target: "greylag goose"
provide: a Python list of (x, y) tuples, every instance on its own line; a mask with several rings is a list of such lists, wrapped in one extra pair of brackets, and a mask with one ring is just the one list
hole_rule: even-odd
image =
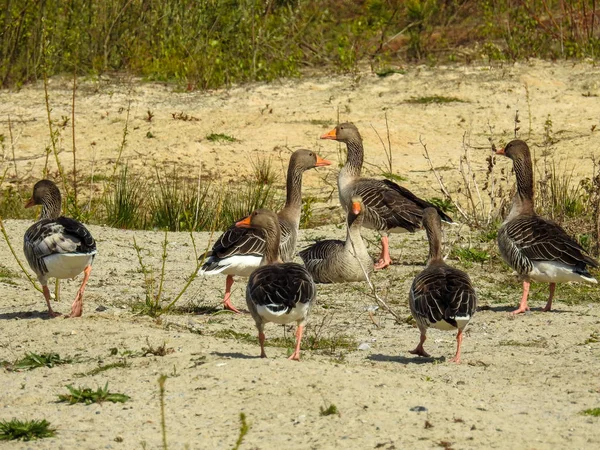
[[(381, 180), (361, 177), (364, 153), (362, 138), (356, 126), (351, 123), (342, 123), (329, 132), (321, 136), (321, 139), (328, 139), (344, 142), (347, 146), (347, 162), (341, 170), (338, 177), (338, 184), (339, 198), (343, 208), (347, 208), (353, 195), (358, 195), (362, 197), (365, 207), (365, 213), (364, 226), (379, 231), (381, 235), (382, 252), (374, 269), (383, 269), (392, 263), (389, 253), (388, 232), (413, 232), (421, 228), (423, 209), (435, 206), (417, 197), (407, 189), (389, 180)], [(452, 219), (436, 207), (443, 221), (453, 223)]]
[[(231, 302), (231, 289), (234, 275), (243, 276), (248, 276), (260, 265), (265, 249), (265, 240), (261, 232), (255, 229), (241, 228), (234, 225), (224, 232), (215, 243), (199, 273), (208, 275), (222, 273), (227, 274), (224, 301), (224, 308), (240, 313)], [(315, 153), (306, 149), (296, 150), (291, 156), (288, 168), (286, 188), (287, 189), (285, 206), (278, 214), (279, 224), (281, 228), (281, 235), (280, 248), (283, 261), (291, 261), (294, 256), (301, 213), (302, 201), (301, 187), (303, 173), (308, 169), (330, 165), (330, 162), (321, 158)]]
[(289, 359), (300, 361), (300, 348), (304, 325), (310, 308), (316, 297), (316, 287), (311, 276), (303, 266), (292, 262), (283, 263), (280, 254), (280, 239), (281, 235), (280, 218), (274, 213), (265, 209), (258, 209), (246, 218), (236, 223), (237, 227), (257, 229), (263, 231), (265, 242), (262, 266), (253, 271), (249, 279), (246, 291), (246, 297), (247, 305), (256, 323), (262, 358), (266, 357), (264, 346), (265, 339), (264, 328), (265, 323), (270, 322), (281, 324), (286, 324), (296, 321), (297, 325), (295, 350)]
[(73, 278), (83, 271), (84, 277), (73, 303), (69, 317), (81, 317), (83, 307), (83, 294), (91, 272), (92, 263), (97, 252), (96, 243), (91, 234), (83, 224), (73, 219), (61, 216), (61, 195), (57, 186), (51, 180), (40, 180), (34, 186), (33, 195), (26, 204), (27, 208), (37, 205), (42, 205), (41, 218), (26, 231), (24, 237), (24, 253), (29, 265), (36, 275), (42, 286), (49, 313), (52, 318), (61, 315), (53, 311), (50, 302), (50, 293), (47, 285), (49, 277), (58, 279)]
[(443, 261), (441, 254), (441, 222), (438, 212), (433, 208), (426, 208), (423, 213), (423, 225), (426, 231), (429, 242), (429, 255), (426, 268), (415, 277), (409, 293), (409, 303), (412, 314), (420, 331), (420, 342), (410, 353), (425, 357), (430, 355), (424, 351), (423, 345), (426, 339), (426, 330), (430, 327), (442, 330), (458, 330), (457, 337), (457, 348), (455, 357), (450, 360), (459, 364), (460, 360), (463, 331), (475, 313), (477, 300), (476, 295), (467, 274), (460, 270), (449, 266)]
[(512, 159), (517, 182), (517, 191), (510, 211), (498, 233), (498, 244), (501, 255), (505, 262), (519, 274), (523, 281), (523, 295), (518, 309), (512, 311), (513, 316), (529, 310), (527, 300), (531, 281), (545, 282), (549, 283), (549, 295), (547, 303), (542, 311), (551, 311), (556, 282), (581, 281), (598, 283), (588, 271), (588, 267), (597, 268), (599, 263), (584, 253), (584, 249), (557, 224), (536, 214), (534, 208), (534, 186), (532, 162), (529, 147), (523, 140), (513, 140), (502, 149), (498, 149), (496, 153)]
[(373, 271), (373, 264), (361, 235), (360, 230), (364, 217), (364, 208), (362, 198), (358, 196), (353, 196), (347, 216), (347, 234), (346, 241), (336, 240), (322, 240), (298, 253), (316, 283), (340, 283), (366, 280), (365, 271), (369, 274)]

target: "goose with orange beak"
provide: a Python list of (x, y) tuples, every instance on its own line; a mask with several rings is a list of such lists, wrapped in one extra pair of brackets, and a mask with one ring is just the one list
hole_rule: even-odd
[(365, 281), (367, 276), (373, 272), (373, 264), (361, 235), (361, 228), (364, 218), (364, 204), (361, 196), (354, 196), (348, 209), (347, 220), (347, 232), (345, 241), (337, 240), (321, 240), (298, 253), (316, 283), (338, 283), (360, 281)]
[[(241, 228), (234, 225), (224, 232), (217, 240), (208, 254), (199, 274), (211, 275), (221, 273), (227, 275), (226, 281), (225, 294), (223, 301), (225, 308), (239, 313), (238, 309), (231, 303), (231, 288), (233, 284), (235, 275), (242, 276), (249, 276), (260, 264), (264, 254), (266, 246), (265, 239), (261, 231), (253, 228)], [(287, 193), (285, 206), (277, 215), (281, 231), (280, 252), (283, 261), (291, 261), (294, 257), (301, 214), (302, 204), (302, 179), (304, 172), (312, 168), (329, 166), (330, 162), (322, 158), (312, 151), (305, 149), (301, 149), (296, 151), (291, 155), (287, 175)]]
[(335, 140), (347, 144), (347, 160), (338, 177), (338, 189), (340, 202), (343, 208), (347, 209), (351, 202), (351, 198), (356, 195), (362, 197), (364, 205), (364, 226), (378, 231), (381, 235), (382, 251), (374, 269), (383, 269), (392, 263), (389, 251), (388, 233), (413, 232), (422, 227), (423, 210), (428, 207), (434, 207), (444, 222), (453, 223), (452, 219), (437, 207), (419, 198), (407, 189), (389, 180), (381, 180), (361, 177), (364, 154), (362, 138), (356, 126), (351, 123), (342, 123), (329, 132), (321, 136), (321, 139)]

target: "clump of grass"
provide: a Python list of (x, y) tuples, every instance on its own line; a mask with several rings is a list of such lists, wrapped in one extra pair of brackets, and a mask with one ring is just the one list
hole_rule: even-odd
[(206, 134), (206, 139), (211, 142), (239, 142), (239, 140), (232, 136), (222, 133), (211, 133), (207, 135)]
[(428, 202), (437, 207), (441, 210), (446, 213), (451, 213), (456, 212), (456, 208), (451, 199), (447, 198), (433, 197), (427, 200)]
[(159, 346), (154, 347), (154, 346), (150, 344), (149, 339), (150, 338), (146, 338), (147, 347), (142, 347), (142, 356), (152, 355), (155, 356), (165, 356), (168, 354), (174, 353), (175, 349), (166, 347), (166, 342)]
[(36, 368), (43, 367), (52, 368), (56, 366), (70, 363), (74, 360), (68, 358), (63, 360), (58, 353), (41, 353), (43, 354), (28, 353), (23, 358), (12, 363), (4, 362), (2, 364), (7, 370), (14, 371), (32, 370)]
[(176, 112), (171, 114), (174, 120), (191, 121), (199, 121), (199, 119), (193, 116), (187, 114), (182, 111), (183, 112)]
[(487, 251), (478, 249), (473, 247), (464, 248), (460, 247), (454, 247), (451, 252), (451, 256), (457, 259), (464, 264), (465, 262), (472, 263), (479, 263), (483, 264), (490, 259), (490, 255)]
[(600, 417), (600, 408), (593, 408), (591, 409), (587, 409), (582, 411), (581, 414), (596, 417)]
[(404, 102), (414, 104), (442, 104), (453, 103), (457, 102), (460, 103), (464, 103), (465, 101), (456, 97), (445, 96), (433, 95), (435, 96), (412, 97)]
[(56, 436), (56, 429), (51, 427), (51, 423), (44, 419), (40, 420), (30, 420), (24, 421), (16, 419), (9, 420), (11, 421), (4, 420), (0, 422), (0, 441), (18, 440), (29, 441)]
[(146, 221), (146, 217), (143, 206), (144, 199), (148, 194), (148, 190), (144, 182), (142, 177), (129, 175), (128, 165), (124, 165), (117, 177), (114, 187), (104, 198), (107, 223), (111, 226), (119, 228), (132, 229), (144, 228)]
[(15, 278), (19, 278), (19, 274), (16, 272), (7, 267), (2, 264), (0, 264), (0, 282), (7, 284), (16, 285), (18, 284), (12, 279)]
[(115, 403), (123, 403), (129, 400), (131, 398), (125, 394), (117, 393), (112, 393), (108, 391), (108, 384), (107, 382), (104, 388), (98, 387), (95, 391), (90, 388), (76, 388), (71, 385), (66, 386), (69, 392), (68, 394), (58, 394), (59, 402), (66, 402), (70, 404), (83, 403), (87, 405), (94, 403), (101, 403), (107, 401)]
[(266, 184), (271, 185), (276, 182), (278, 177), (276, 172), (273, 167), (272, 160), (270, 157), (268, 158), (258, 156), (255, 160), (250, 158), (250, 163), (253, 170), (253, 177), (256, 182), (260, 184)]
[(249, 431), (250, 427), (246, 420), (246, 416), (244, 413), (240, 413), (240, 427), (238, 437), (235, 444), (233, 448), (233, 450), (239, 450), (244, 438)]
[(595, 331), (591, 333), (590, 337), (585, 340), (581, 345), (585, 345), (593, 343), (597, 343), (600, 342), (600, 333), (596, 331)]
[(512, 340), (504, 340), (499, 342), (499, 345), (504, 346), (508, 346), (531, 347), (547, 347), (548, 343), (547, 343), (546, 339), (542, 338), (540, 339), (536, 339), (529, 341), (524, 342), (520, 341)]
[(93, 376), (111, 369), (118, 368), (126, 368), (131, 365), (125, 360), (122, 361), (120, 361), (103, 365), (93, 369), (85, 373), (78, 373), (74, 375), (77, 377)]
[(336, 405), (335, 404), (331, 404), (326, 408), (322, 406), (320, 408), (320, 415), (322, 416), (337, 415), (339, 416), (340, 414)]

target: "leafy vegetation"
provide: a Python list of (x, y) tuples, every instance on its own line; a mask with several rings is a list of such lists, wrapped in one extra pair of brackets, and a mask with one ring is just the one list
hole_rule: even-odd
[(72, 363), (72, 359), (62, 359), (59, 354), (53, 353), (41, 353), (43, 354), (28, 353), (21, 359), (11, 363), (5, 361), (1, 363), (7, 370), (14, 371), (32, 370), (36, 368), (43, 367), (51, 368), (60, 365)]
[(16, 419), (9, 420), (11, 421), (4, 420), (0, 422), (0, 441), (17, 440), (29, 441), (56, 436), (56, 429), (52, 428), (47, 420), (32, 420), (24, 421)]
[(339, 415), (339, 412), (337, 407), (335, 404), (331, 404), (326, 408), (325, 409), (322, 405), (320, 408), (320, 415), (323, 416), (335, 415)]
[(583, 413), (581, 414), (588, 415), (595, 417), (600, 417), (600, 408), (590, 408), (592, 409), (587, 409), (581, 412)]
[(94, 403), (101, 403), (107, 401), (115, 403), (123, 403), (129, 400), (131, 398), (125, 394), (117, 393), (112, 393), (108, 391), (108, 384), (107, 382), (104, 388), (98, 387), (95, 391), (90, 388), (76, 388), (71, 385), (66, 386), (69, 392), (68, 394), (58, 394), (59, 402), (66, 402), (70, 404), (83, 403), (87, 405)]

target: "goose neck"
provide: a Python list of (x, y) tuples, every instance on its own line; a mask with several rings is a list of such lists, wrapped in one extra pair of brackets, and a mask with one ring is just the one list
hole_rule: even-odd
[(42, 207), (40, 219), (55, 219), (61, 216), (61, 201), (60, 197), (57, 198), (53, 196), (48, 196), (42, 200)]
[(361, 138), (353, 138), (347, 141), (347, 161), (343, 169), (346, 175), (356, 177), (360, 176), (362, 168), (364, 155), (364, 150)]
[(281, 234), (280, 228), (278, 224), (274, 224), (274, 226), (264, 230), (265, 235), (266, 247), (265, 252), (263, 258), (263, 264), (267, 265), (272, 264), (281, 263), (280, 251), (279, 246), (280, 242)]

